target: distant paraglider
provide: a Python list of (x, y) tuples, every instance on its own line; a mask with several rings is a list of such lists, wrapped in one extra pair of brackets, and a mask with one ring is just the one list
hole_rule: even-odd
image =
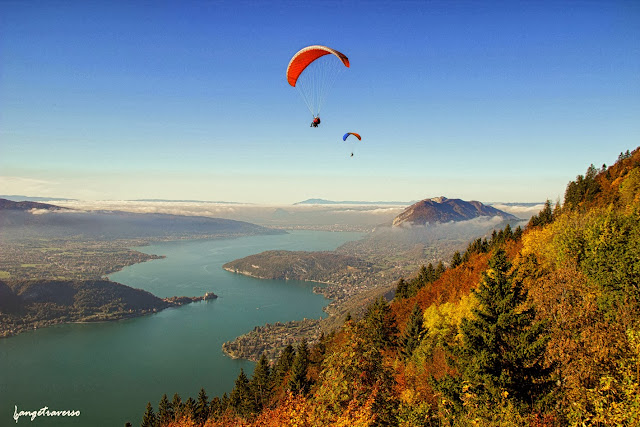
[[(349, 133), (345, 133), (342, 140), (346, 142), (348, 137), (351, 135), (358, 139), (357, 140), (361, 141), (361, 137), (360, 135), (356, 133), (348, 132)], [(354, 156), (353, 147), (356, 145), (352, 144), (351, 154), (350, 157), (352, 157)], [(350, 139), (353, 140), (353, 139), (354, 138)]]
[(317, 127), (320, 123), (319, 115), (327, 94), (341, 72), (350, 66), (348, 58), (343, 54), (334, 49), (319, 45), (314, 45), (303, 48), (294, 55), (288, 65), (286, 74), (288, 83), (292, 86), (297, 88), (314, 119), (310, 126)]
[(353, 135), (354, 136), (359, 140), (361, 140), (361, 136), (359, 134), (355, 133), (347, 132), (343, 137), (343, 142), (344, 140), (345, 142), (349, 135)]

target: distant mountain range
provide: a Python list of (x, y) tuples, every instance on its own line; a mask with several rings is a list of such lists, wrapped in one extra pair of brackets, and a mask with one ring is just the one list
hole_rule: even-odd
[[(190, 203), (202, 203), (225, 204), (247, 204), (241, 202), (219, 201), (213, 201), (190, 199), (132, 199), (130, 200), (123, 200), (121, 201), (140, 202), (167, 202)], [(42, 197), (18, 195), (0, 195), (0, 198), (7, 199), (13, 201), (34, 201), (38, 202), (55, 201), (78, 201), (78, 199), (63, 198), (57, 197)]]
[(35, 197), (20, 195), (0, 195), (0, 198), (18, 202), (23, 201), (45, 202), (48, 201), (74, 201), (78, 199), (61, 198), (51, 197)]
[(126, 201), (139, 202), (167, 202), (172, 203), (170, 202), (179, 203), (201, 203), (224, 204), (246, 204), (241, 202), (217, 201), (210, 201), (190, 199), (150, 199), (135, 199), (131, 200)]
[(505, 212), (477, 201), (466, 201), (459, 199), (449, 199), (443, 196), (439, 197), (422, 200), (410, 206), (397, 216), (393, 221), (393, 226), (398, 226), (410, 223), (414, 225), (420, 225), (461, 221), (468, 220), (479, 217), (493, 217), (498, 216), (508, 220), (519, 220), (516, 216)]
[[(28, 201), (16, 202), (0, 198), (0, 232), (5, 237), (11, 236), (15, 238), (25, 237), (29, 235), (39, 235), (43, 237), (54, 237), (82, 235), (89, 239), (154, 238), (181, 238), (191, 236), (230, 237), (244, 235), (271, 234), (280, 234), (285, 232), (264, 227), (247, 222), (218, 218), (151, 213), (138, 213), (100, 210), (87, 212), (59, 207), (54, 205)], [(36, 215), (32, 210), (49, 211), (42, 215)]]
[(293, 204), (296, 205), (312, 204), (323, 205), (385, 205), (408, 205), (415, 202), (413, 201), (408, 202), (404, 201), (331, 201), (331, 200), (312, 198), (314, 199), (309, 199), (299, 202)]

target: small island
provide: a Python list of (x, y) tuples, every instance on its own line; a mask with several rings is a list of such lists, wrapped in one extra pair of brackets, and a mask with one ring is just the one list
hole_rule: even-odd
[(168, 298), (163, 298), (164, 301), (173, 305), (179, 306), (187, 304), (194, 302), (211, 300), (212, 299), (216, 299), (219, 297), (215, 293), (211, 292), (206, 292), (204, 296), (189, 297), (185, 296), (176, 296)]

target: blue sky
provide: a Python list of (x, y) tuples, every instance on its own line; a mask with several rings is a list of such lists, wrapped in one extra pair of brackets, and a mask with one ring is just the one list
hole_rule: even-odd
[[(534, 202), (561, 197), (567, 183), (591, 164), (613, 164), (619, 153), (640, 146), (640, 3), (633, 1), (514, 2), (448, 1), (297, 2), (241, 1), (124, 2), (114, 1), (1, 1), (0, 6), (0, 193), (89, 199), (189, 199), (268, 203), (292, 203), (314, 197), (336, 200), (413, 200), (437, 196), (487, 201)], [(352, 66), (340, 75), (323, 108), (320, 128), (310, 129), (310, 115), (297, 91), (286, 83), (285, 69), (293, 53), (312, 43), (330, 46), (348, 55)], [(353, 158), (341, 138), (345, 132), (359, 132), (363, 139)]]

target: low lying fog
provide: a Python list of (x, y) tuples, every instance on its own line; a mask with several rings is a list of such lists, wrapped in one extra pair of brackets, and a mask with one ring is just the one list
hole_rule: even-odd
[[(308, 228), (317, 227), (340, 230), (355, 229), (366, 231), (381, 225), (388, 224), (409, 205), (348, 205), (338, 204), (316, 205), (264, 205), (206, 202), (178, 201), (95, 201), (61, 200), (48, 202), (66, 208), (88, 211), (120, 211), (140, 213), (157, 213), (230, 219), (250, 222), (259, 225), (282, 228)], [(541, 210), (544, 205), (491, 203), (494, 207), (526, 220)]]

